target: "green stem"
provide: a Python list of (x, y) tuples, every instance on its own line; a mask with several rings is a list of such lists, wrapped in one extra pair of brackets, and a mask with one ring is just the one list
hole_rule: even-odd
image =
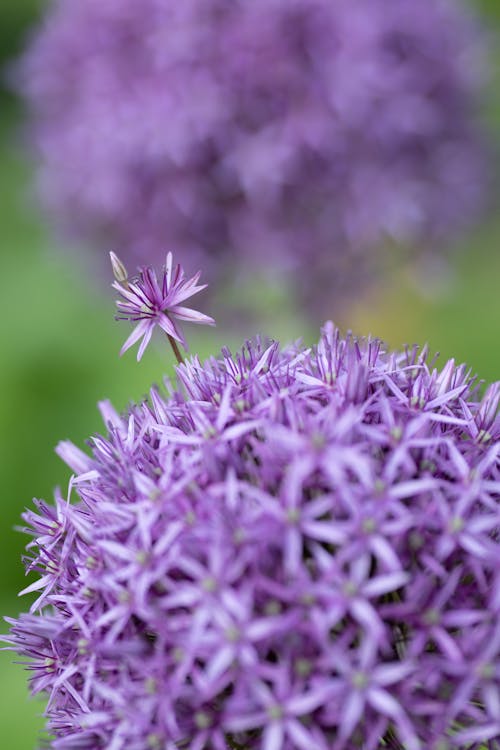
[(178, 363), (181, 364), (185, 361), (174, 338), (169, 334), (167, 334), (167, 337), (171, 346)]

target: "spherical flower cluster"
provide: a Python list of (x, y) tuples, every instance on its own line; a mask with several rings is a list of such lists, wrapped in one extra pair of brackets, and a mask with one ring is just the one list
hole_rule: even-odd
[(349, 288), (349, 273), (356, 282), (381, 259), (373, 250), (389, 239), (434, 248), (469, 222), (480, 206), (485, 169), (474, 116), (480, 76), (475, 31), (458, 0), (219, 0), (66, 0), (54, 3), (18, 70), (18, 84), (31, 107), (33, 139), (41, 162), (40, 197), (63, 225), (100, 247), (117, 246), (127, 262), (151, 262), (163, 256), (164, 245), (177, 247), (189, 272), (203, 265), (210, 281), (233, 265), (254, 263), (257, 251), (266, 262), (297, 271), (297, 286), (316, 300), (326, 277), (328, 298), (336, 282), (335, 299)]
[(450, 750), (500, 747), (500, 422), (497, 416), (500, 384), (494, 384), (482, 395), (467, 370), (451, 361), (437, 371), (425, 351), (386, 352), (379, 341), (343, 337), (328, 323), (316, 348), (294, 346), (281, 350), (276, 342), (251, 342), (235, 357), (228, 351), (202, 365), (196, 357), (177, 367), (179, 385), (163, 397), (157, 389), (121, 417), (107, 401), (99, 405), (108, 431), (92, 439), (92, 456), (65, 441), (57, 450), (74, 472), (67, 497), (56, 494), (54, 506), (41, 501), (23, 515), (32, 540), (28, 568), (42, 573), (25, 591), (39, 594), (29, 613), (11, 621), (11, 646), (27, 657), (33, 692), (47, 691), (49, 728), (54, 749), (193, 750)]

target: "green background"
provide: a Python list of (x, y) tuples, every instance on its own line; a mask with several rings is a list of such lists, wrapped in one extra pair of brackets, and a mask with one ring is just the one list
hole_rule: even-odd
[[(101, 429), (95, 403), (109, 396), (119, 409), (139, 398), (172, 367), (167, 349), (150, 349), (139, 366), (131, 352), (120, 360), (117, 354), (128, 330), (113, 320), (113, 296), (96, 287), (86, 274), (85, 263), (51, 236), (36, 208), (30, 192), (30, 165), (24, 154), (19, 127), (22, 115), (18, 102), (3, 88), (0, 92), (0, 255), (0, 485), (1, 491), (0, 556), (0, 613), (15, 616), (27, 606), (15, 596), (26, 584), (21, 558), (26, 539), (13, 529), (33, 496), (50, 498), (55, 484), (65, 486), (69, 473), (52, 450), (59, 440), (69, 438), (81, 446), (89, 434)], [(356, 299), (340, 324), (362, 334), (373, 333), (383, 338), (392, 346), (428, 341), (433, 351), (441, 352), (441, 362), (452, 355), (458, 361), (466, 361), (483, 379), (492, 380), (500, 377), (500, 230), (499, 189), (493, 192), (491, 215), (463, 241), (452, 270), (445, 281), (414, 283), (414, 268), (389, 274), (382, 288), (363, 299)], [(42, 704), (27, 698), (26, 673), (13, 662), (12, 654), (0, 653), (0, 744), (10, 750), (33, 750), (37, 744)], [(299, 316), (285, 291), (259, 291), (259, 306), (266, 333), (286, 341), (301, 335), (311, 343), (318, 335)], [(41, 12), (42, 4), (29, 0), (0, 0), (0, 62), (2, 66), (21, 50), (28, 28)], [(500, 1), (484, 0), (478, 3), (492, 35), (492, 77), (483, 115), (493, 137), (494, 153), (500, 151), (500, 69), (500, 48), (494, 37), (500, 33)], [(191, 348), (203, 355), (214, 352), (228, 340), (227, 331), (197, 331), (190, 335)], [(240, 340), (233, 332), (229, 338), (234, 347)]]

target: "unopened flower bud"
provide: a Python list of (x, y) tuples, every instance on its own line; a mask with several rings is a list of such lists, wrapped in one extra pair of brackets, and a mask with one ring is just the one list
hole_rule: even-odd
[(111, 251), (109, 254), (114, 276), (116, 280), (120, 283), (125, 283), (128, 279), (128, 274), (126, 268), (122, 262), (115, 253)]

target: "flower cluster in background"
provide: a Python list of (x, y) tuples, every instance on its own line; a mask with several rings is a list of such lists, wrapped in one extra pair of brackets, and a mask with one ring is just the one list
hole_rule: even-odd
[(379, 341), (344, 338), (328, 323), (316, 348), (279, 348), (278, 343), (253, 341), (234, 357), (228, 351), (202, 365), (196, 357), (177, 368), (179, 386), (165, 397), (153, 388), (148, 399), (120, 416), (107, 401), (99, 406), (108, 432), (91, 440), (92, 456), (65, 441), (57, 451), (74, 472), (67, 498), (57, 493), (54, 506), (41, 501), (23, 515), (31, 535), (27, 568), (42, 575), (25, 590), (38, 594), (30, 612), (11, 622), (11, 644), (28, 658), (32, 691), (48, 691), (48, 720), (54, 748), (197, 750), (380, 750), (445, 750), (500, 747), (500, 609), (499, 530), (500, 454), (499, 383), (490, 386), (483, 397), (469, 371), (451, 361), (437, 371), (425, 351), (386, 352)]
[(40, 162), (39, 183), (41, 199), (60, 224), (103, 252), (117, 246), (127, 262), (151, 262), (163, 256), (165, 246), (176, 247), (188, 272), (203, 266), (209, 281), (260, 261), (293, 274), (301, 296), (322, 309), (334, 307), (385, 261), (377, 250), (391, 240), (433, 253), (471, 221), (482, 203), (485, 174), (481, 142), (474, 114), (480, 79), (477, 32), (459, 0), (191, 0), (85, 0), (53, 2), (16, 75), (31, 111), (31, 136)]

